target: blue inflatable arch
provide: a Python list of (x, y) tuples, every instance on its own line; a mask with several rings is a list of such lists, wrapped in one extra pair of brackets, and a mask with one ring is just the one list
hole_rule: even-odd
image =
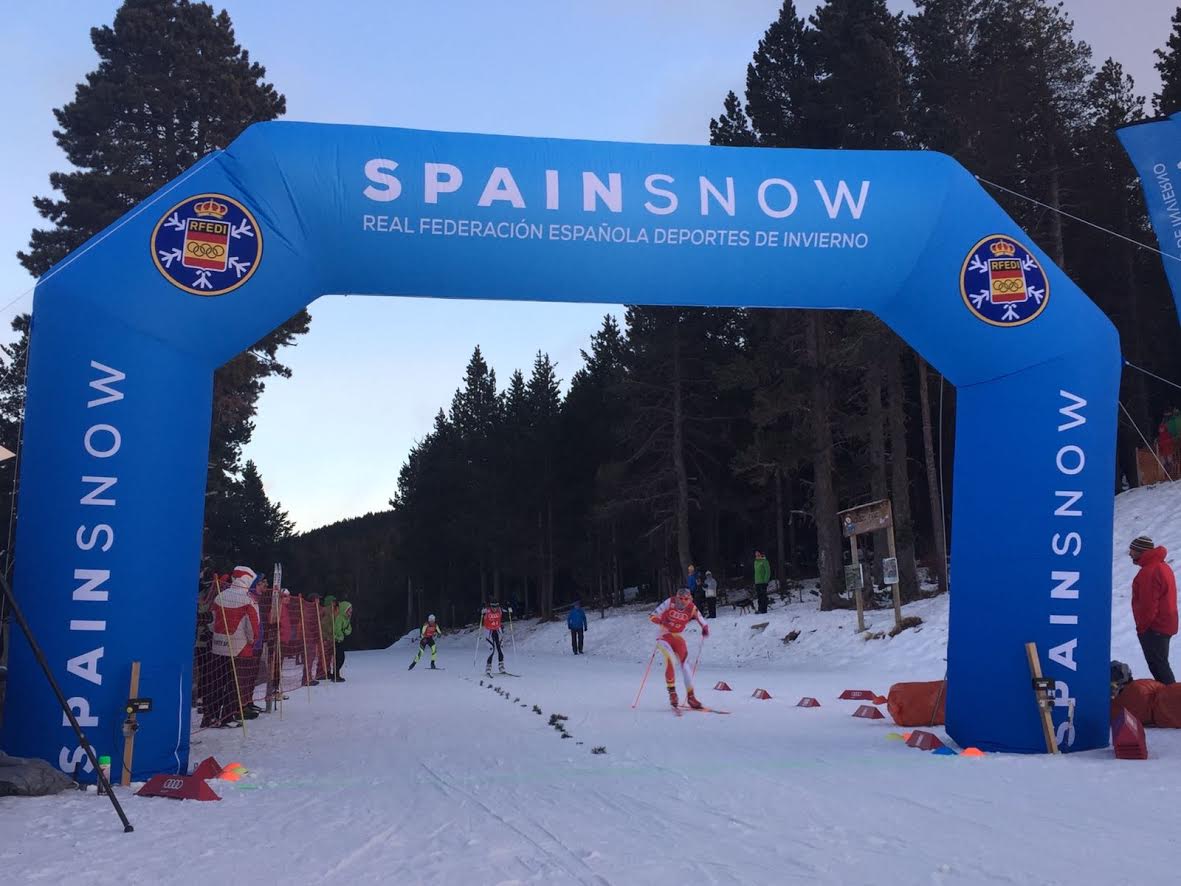
[[(583, 142), (278, 122), (252, 126), (226, 150), (209, 156), (50, 271), (36, 287), (16, 561), (16, 591), (67, 695), (99, 751), (120, 760), (120, 726), (132, 659), (144, 663), (140, 694), (155, 699), (137, 741), (136, 776), (187, 769), (191, 663), (214, 369), (316, 298), (331, 293), (610, 303), (864, 309), (880, 317), (958, 387), (947, 730), (956, 741), (988, 750), (1040, 751), (1044, 746), (1022, 645), (1034, 640), (1060, 692), (1054, 721), (1065, 749), (1090, 749), (1107, 745), (1114, 447), (1120, 356), (1116, 332), (1106, 318), (952, 159), (928, 153), (785, 150)], [(8, 752), (45, 757), (70, 772), (84, 758), (22, 640), (15, 637), (3, 745)]]

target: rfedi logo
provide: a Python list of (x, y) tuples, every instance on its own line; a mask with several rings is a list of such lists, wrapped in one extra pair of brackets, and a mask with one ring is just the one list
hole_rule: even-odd
[(253, 215), (239, 202), (220, 194), (202, 194), (191, 197), (169, 209), (153, 229), (151, 240), (152, 258), (157, 268), (172, 284), (189, 293), (204, 296), (224, 295), (246, 283), (257, 269), (262, 256), (262, 233)]

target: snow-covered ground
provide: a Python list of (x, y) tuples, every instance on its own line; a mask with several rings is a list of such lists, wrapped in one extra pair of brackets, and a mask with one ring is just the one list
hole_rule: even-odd
[[(585, 656), (573, 657), (564, 625), (515, 625), (507, 661), (521, 677), (486, 678), (473, 666), (474, 634), (460, 631), (440, 641), (441, 672), (405, 669), (413, 653), (409, 637), (383, 651), (349, 654), (345, 682), (291, 695), (283, 714), (253, 720), (246, 735), (230, 729), (203, 733), (192, 757), (243, 762), (251, 772), (239, 783), (213, 782), (222, 802), (196, 803), (123, 796), (136, 833), (125, 836), (104, 798), (74, 793), (39, 799), (0, 799), (0, 883), (175, 883), (218, 882), (511, 884), (517, 883), (1122, 884), (1172, 881), (1181, 731), (1153, 730), (1148, 762), (1117, 761), (1105, 750), (1054, 758), (1025, 756), (935, 757), (887, 739), (891, 723), (850, 718), (855, 703), (835, 700), (844, 687), (884, 691), (896, 680), (941, 678), (946, 640), (946, 599), (908, 606), (925, 624), (894, 639), (862, 640), (851, 612), (818, 613), (812, 603), (777, 606), (767, 617), (721, 611), (700, 662), (699, 688), (725, 679), (735, 692), (701, 691), (704, 700), (733, 714), (670, 714), (658, 674), (650, 679), (637, 710), (630, 708), (653, 642), (643, 607), (590, 616)], [(1181, 484), (1126, 493), (1117, 505), (1113, 655), (1144, 671), (1128, 610), (1127, 541), (1142, 532), (1181, 551), (1181, 530), (1174, 524)], [(890, 627), (892, 613), (869, 612), (871, 631)], [(820, 698), (819, 710), (793, 707), (803, 694)], [(548, 724), (553, 714), (565, 715), (568, 739)], [(768, 689), (771, 701), (751, 698), (754, 688)], [(792, 629), (801, 635), (787, 646), (781, 640)]]

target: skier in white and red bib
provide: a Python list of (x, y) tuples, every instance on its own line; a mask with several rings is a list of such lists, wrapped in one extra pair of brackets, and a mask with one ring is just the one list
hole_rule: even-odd
[(678, 662), (686, 689), (686, 700), (689, 706), (696, 709), (703, 707), (694, 694), (692, 675), (686, 666), (687, 648), (682, 633), (690, 621), (696, 621), (700, 624), (703, 637), (709, 637), (709, 626), (697, 609), (688, 588), (681, 588), (676, 594), (663, 602), (650, 616), (650, 621), (662, 627), (663, 631), (657, 641), (657, 648), (665, 658), (665, 677), (671, 705), (675, 708), (679, 705), (675, 682), (674, 659)]

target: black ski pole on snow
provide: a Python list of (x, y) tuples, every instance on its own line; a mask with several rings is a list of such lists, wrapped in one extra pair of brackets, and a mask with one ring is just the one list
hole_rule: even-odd
[(133, 832), (134, 828), (128, 820), (103, 771), (92, 747), (86, 738), (75, 716), (59, 686), (39, 645), (35, 639), (27, 622), (18, 604), (6, 577), (0, 574), (0, 584), (13, 614), (54, 692), (65, 715), (68, 719), (82, 747), (86, 752), (94, 769), (101, 788), (107, 795), (124, 826), (125, 833)]

